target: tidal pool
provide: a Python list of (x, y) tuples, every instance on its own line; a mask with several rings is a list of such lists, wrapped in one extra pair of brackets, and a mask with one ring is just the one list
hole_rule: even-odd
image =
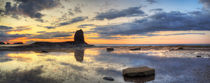
[[(134, 82), (139, 83), (143, 82), (154, 83), (205, 83), (210, 82), (210, 58), (209, 60), (210, 53), (209, 51), (187, 50), (172, 51), (164, 50), (143, 50), (131, 51), (126, 48), (117, 48), (113, 51), (107, 52), (105, 48), (87, 48), (85, 49), (81, 49), (65, 51), (55, 51), (44, 53), (33, 51), (0, 51), (0, 83), (111, 83), (109, 82), (116, 83), (121, 83)], [(129, 67), (138, 67), (141, 66), (147, 66), (155, 69), (155, 76), (151, 77), (143, 78), (130, 79), (122, 77), (122, 70)], [(114, 81), (103, 80), (103, 77), (110, 77), (114, 78)], [(199, 55), (202, 57), (195, 57)]]

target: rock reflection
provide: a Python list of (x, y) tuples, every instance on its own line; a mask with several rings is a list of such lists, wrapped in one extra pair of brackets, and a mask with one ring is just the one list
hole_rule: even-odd
[(83, 61), (84, 53), (84, 49), (82, 48), (83, 49), (78, 49), (74, 50), (74, 54), (76, 61), (81, 62)]
[[(84, 48), (77, 48), (79, 49), (75, 49), (61, 50), (47, 50), (45, 51), (49, 53), (43, 53), (40, 51), (34, 50), (36, 51), (30, 52), (15, 52), (9, 53), (5, 56), (7, 56), (11, 58), (15, 58), (19, 61), (32, 61), (32, 59), (40, 59), (40, 57), (44, 57), (50, 55), (54, 55), (54, 54), (50, 52), (56, 52), (60, 53), (58, 52), (70, 53), (74, 53), (74, 57), (77, 62), (83, 62), (85, 50)], [(0, 63), (1, 61), (4, 62), (8, 59), (4, 59), (0, 58)], [(9, 59), (8, 60), (9, 62)]]
[(1, 58), (0, 57), (0, 62), (5, 62), (12, 61), (12, 59), (5, 57)]
[(151, 76), (143, 77), (131, 77), (123, 76), (125, 81), (128, 82), (141, 83), (143, 83), (154, 80), (155, 78), (155, 76)]

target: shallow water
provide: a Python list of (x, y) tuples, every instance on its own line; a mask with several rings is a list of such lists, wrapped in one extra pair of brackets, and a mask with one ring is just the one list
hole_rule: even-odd
[[(137, 83), (141, 82), (156, 83), (203, 83), (210, 82), (210, 62), (209, 55), (210, 57), (210, 52), (206, 51), (190, 50), (168, 51), (169, 50), (143, 50), (131, 51), (126, 48), (117, 48), (113, 51), (107, 52), (105, 48), (87, 48), (85, 49), (80, 49), (62, 52), (55, 52), (43, 53), (31, 51), (0, 51), (0, 83), (61, 83), (110, 83), (110, 81), (104, 80), (103, 81), (103, 77), (113, 77), (114, 79), (113, 83), (137, 82)], [(140, 66), (147, 66), (155, 69), (155, 77), (142, 78), (132, 79), (131, 80), (123, 77), (122, 74), (122, 70), (129, 67), (138, 67)], [(202, 57), (195, 57), (199, 55)]]

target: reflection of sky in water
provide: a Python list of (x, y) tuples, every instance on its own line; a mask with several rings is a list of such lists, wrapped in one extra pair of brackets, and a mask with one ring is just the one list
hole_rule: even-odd
[[(15, 69), (15, 72), (22, 72), (16, 74), (21, 74), (25, 75), (32, 70), (37, 68), (38, 66), (42, 71), (40, 74), (41, 77), (46, 78), (54, 78), (52, 79), (43, 79), (43, 81), (50, 80), (58, 80), (64, 83), (74, 82), (91, 83), (100, 82), (105, 83), (105, 82), (109, 83), (109, 81), (102, 80), (104, 76), (112, 77), (115, 79), (114, 83), (118, 82), (120, 83), (125, 82), (121, 74), (122, 69), (129, 67), (148, 66), (156, 70), (155, 80), (149, 82), (154, 83), (152, 82), (165, 83), (180, 83), (178, 82), (200, 83), (210, 81), (210, 62), (209, 57), (210, 52), (206, 51), (198, 51), (192, 50), (178, 51), (156, 50), (131, 51), (127, 49), (119, 48), (114, 51), (110, 52), (106, 52), (105, 48), (90, 48), (86, 49), (81, 49), (69, 51), (61, 52), (54, 52), (44, 53), (29, 51), (21, 52), (11, 51), (13, 52), (5, 51), (0, 51), (0, 72), (12, 72), (13, 74)], [(196, 58), (197, 55), (200, 55), (204, 58)], [(37, 76), (33, 76), (34, 78), (38, 78)], [(9, 76), (12, 77), (17, 78), (13, 76)], [(0, 83), (2, 79), (0, 78)]]

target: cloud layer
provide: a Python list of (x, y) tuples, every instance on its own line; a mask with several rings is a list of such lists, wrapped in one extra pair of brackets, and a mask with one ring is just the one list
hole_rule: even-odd
[(99, 26), (93, 30), (103, 36), (122, 35), (147, 35), (154, 32), (163, 31), (188, 31), (192, 30), (203, 31), (210, 30), (210, 18), (209, 20), (210, 14), (207, 12), (202, 12), (204, 11), (197, 13), (183, 13), (176, 11), (172, 11), (174, 12), (160, 12), (150, 16), (146, 17), (143, 19), (137, 20), (130, 23), (126, 23), (114, 25), (111, 25)]
[(88, 20), (88, 17), (84, 17), (80, 16), (81, 17), (76, 17), (68, 21), (60, 23), (59, 26), (62, 26), (71, 24), (75, 23), (86, 20), (87, 18)]
[[(16, 30), (12, 28), (14, 27), (4, 26), (0, 25), (0, 41), (7, 41), (11, 39), (22, 37), (25, 37), (29, 34), (8, 34), (7, 32)], [(20, 31), (19, 28), (18, 31)]]
[(200, 1), (204, 6), (206, 8), (210, 8), (210, 0), (200, 0)]
[(32, 18), (42, 18), (40, 17), (45, 16), (41, 13), (40, 12), (41, 10), (53, 8), (59, 5), (60, 4), (59, 0), (14, 0), (15, 2), (14, 6), (13, 4), (12, 6), (11, 2), (6, 2), (5, 9), (5, 15), (12, 15), (14, 17), (18, 17), (18, 15), (22, 15), (31, 17)]
[(37, 35), (33, 35), (28, 38), (33, 38), (44, 39), (48, 39), (55, 38), (66, 37), (73, 36), (69, 33), (71, 32), (47, 32), (43, 31), (45, 32), (38, 32), (41, 34)]
[(136, 16), (144, 15), (145, 13), (141, 10), (139, 9), (142, 7), (129, 7), (131, 8), (120, 10), (118, 10), (112, 9), (106, 12), (100, 13), (99, 12), (95, 18), (97, 20), (101, 20), (108, 19), (109, 20), (121, 17), (125, 17)]

